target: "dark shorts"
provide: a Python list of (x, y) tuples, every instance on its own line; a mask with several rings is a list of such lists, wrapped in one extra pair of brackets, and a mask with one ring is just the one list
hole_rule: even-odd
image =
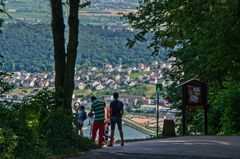
[(111, 125), (111, 131), (114, 132), (115, 130), (115, 125), (117, 124), (119, 132), (121, 129), (122, 131), (122, 118), (120, 117), (114, 117), (116, 116), (110, 118), (111, 122), (110, 121)]
[(83, 127), (84, 123), (77, 123), (77, 128), (80, 129)]

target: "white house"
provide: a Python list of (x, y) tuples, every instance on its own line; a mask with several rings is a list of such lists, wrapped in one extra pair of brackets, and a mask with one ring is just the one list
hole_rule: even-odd
[(47, 80), (43, 80), (41, 83), (41, 87), (48, 87), (49, 85), (49, 81)]
[(131, 68), (127, 68), (126, 71), (128, 74), (132, 74), (130, 73), (134, 70)]
[(138, 80), (141, 81), (142, 81), (144, 77), (145, 76), (141, 75), (139, 77), (138, 75)]
[(111, 84), (108, 86), (112, 89), (116, 89), (119, 88), (119, 85), (115, 83)]
[(126, 79), (122, 82), (126, 85), (130, 85), (129, 84), (131, 81), (127, 79)]
[(135, 81), (131, 81), (129, 84), (129, 86), (133, 86), (136, 85), (137, 82)]
[(48, 78), (48, 74), (47, 73), (43, 73), (42, 75), (44, 79), (47, 79)]
[(121, 72), (122, 70), (122, 65), (116, 65), (116, 67), (114, 68), (117, 72)]
[(21, 83), (24, 88), (30, 87), (29, 86), (31, 82), (31, 80), (23, 80)]
[(32, 80), (29, 85), (29, 87), (34, 87), (35, 83), (34, 80)]
[(92, 84), (92, 87), (95, 87), (100, 84), (98, 81), (94, 81)]
[(104, 83), (107, 85), (113, 84), (115, 82), (111, 79), (109, 79)]
[(115, 80), (120, 80), (121, 77), (118, 73), (115, 77)]
[(154, 66), (158, 65), (158, 61), (154, 61), (153, 60), (152, 65), (156, 65)]
[(89, 71), (87, 73), (88, 76), (92, 76), (93, 74), (93, 72)]
[(142, 63), (141, 63), (139, 64), (138, 65), (138, 70), (143, 70), (145, 67), (146, 66)]
[(76, 74), (74, 77), (75, 82), (76, 81), (80, 81), (81, 79), (81, 77), (80, 76)]
[(152, 84), (157, 84), (158, 80), (157, 82), (157, 78), (153, 79), (150, 79), (149, 83)]
[(91, 70), (92, 71), (96, 71), (98, 69), (96, 67), (92, 67)]
[(104, 88), (105, 87), (101, 84), (97, 85), (95, 88), (96, 90), (100, 90)]
[(146, 72), (150, 72), (150, 67), (149, 66), (147, 67), (142, 71)]
[(83, 83), (81, 82), (77, 85), (78, 89), (82, 90), (87, 86)]

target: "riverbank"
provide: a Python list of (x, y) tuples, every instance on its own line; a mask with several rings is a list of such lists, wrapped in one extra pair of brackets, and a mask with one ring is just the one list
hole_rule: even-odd
[(141, 125), (133, 121), (126, 117), (123, 118), (124, 123), (133, 128), (141, 132), (150, 136), (151, 137), (156, 136), (156, 132), (153, 131), (148, 129)]

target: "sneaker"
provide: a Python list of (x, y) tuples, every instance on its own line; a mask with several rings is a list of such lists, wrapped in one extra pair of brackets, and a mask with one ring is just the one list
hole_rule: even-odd
[(113, 144), (109, 144), (106, 146), (110, 147), (113, 147)]

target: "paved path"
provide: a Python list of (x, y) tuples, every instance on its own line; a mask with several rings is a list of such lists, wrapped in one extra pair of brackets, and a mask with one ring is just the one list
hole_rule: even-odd
[(240, 137), (228, 136), (187, 136), (183, 137), (179, 137), (162, 139), (133, 142), (126, 143), (124, 147), (122, 147), (119, 145), (114, 145), (114, 147), (108, 147), (100, 149), (89, 151), (83, 153), (77, 157), (73, 157), (69, 159), (149, 159), (209, 159), (240, 159)]

